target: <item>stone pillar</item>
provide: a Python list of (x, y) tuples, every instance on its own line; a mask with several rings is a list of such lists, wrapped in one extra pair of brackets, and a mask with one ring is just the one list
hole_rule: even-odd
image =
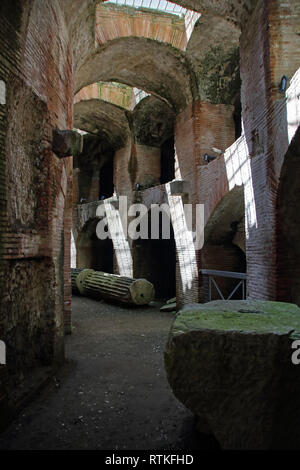
[(199, 188), (202, 182), (198, 180), (198, 168), (203, 165), (207, 165), (204, 159), (205, 153), (220, 159), (220, 154), (211, 149), (219, 149), (222, 153), (235, 141), (235, 132), (233, 116), (234, 107), (232, 105), (218, 104), (212, 104), (208, 102), (195, 101), (177, 116), (175, 124), (175, 135), (176, 179), (189, 180), (192, 186), (191, 199), (193, 203), (204, 201), (199, 201)]
[(132, 191), (136, 189), (136, 185), (140, 184), (140, 189), (148, 187), (155, 186), (160, 184), (160, 148), (143, 145), (139, 144), (129, 143), (124, 147), (116, 151), (114, 159), (114, 182), (117, 194), (130, 196)]
[(285, 92), (280, 93), (279, 88), (280, 81), (283, 74), (291, 79), (299, 64), (299, 53), (300, 47), (298, 30), (299, 18), (297, 11), (298, 1), (290, 0), (284, 3), (275, 0), (271, 2), (257, 2), (255, 9), (242, 26), (242, 32), (240, 42), (240, 70), (242, 82), (241, 91), (243, 129), (246, 149), (246, 158), (243, 163), (244, 171), (247, 165), (249, 169), (244, 180), (245, 192), (246, 251), (247, 257), (248, 291), (250, 297), (261, 299), (276, 299), (277, 282), (276, 277), (277, 238), (276, 233), (276, 212), (278, 184), (282, 163), (289, 144), (287, 120), (286, 96)]
[(243, 130), (246, 142), (250, 172), (248, 176), (248, 182), (244, 181), (245, 188), (249, 185), (251, 190), (245, 192), (246, 255), (247, 259), (248, 289), (249, 296), (259, 299), (274, 299), (276, 286), (275, 275), (276, 240), (275, 225), (276, 183), (274, 179), (273, 153), (272, 116), (268, 114), (273, 112), (271, 100), (271, 75), (269, 33), (270, 29), (267, 2), (258, 2), (256, 8), (243, 27), (240, 42), (240, 70), (242, 82), (241, 93)]
[[(198, 171), (203, 167), (210, 167), (204, 159), (205, 153), (216, 158), (222, 158), (223, 151), (235, 141), (235, 132), (233, 116), (234, 106), (222, 104), (213, 104), (206, 102), (195, 101), (177, 116), (175, 124), (175, 178), (190, 182), (189, 201), (193, 206), (193, 227), (195, 231), (196, 215), (195, 204), (208, 204), (209, 193), (200, 190), (205, 186), (207, 173)], [(189, 243), (190, 248), (189, 259), (190, 273), (183, 272), (184, 262), (181, 267), (177, 265), (177, 302), (181, 305), (191, 301), (195, 302), (199, 301), (199, 288), (198, 271), (202, 265), (201, 256), (201, 250), (195, 250)], [(177, 244), (177, 260), (181, 261), (180, 244)], [(176, 206), (180, 207), (182, 205), (179, 201)], [(174, 233), (178, 230), (174, 226)], [(216, 152), (213, 148), (221, 152)]]

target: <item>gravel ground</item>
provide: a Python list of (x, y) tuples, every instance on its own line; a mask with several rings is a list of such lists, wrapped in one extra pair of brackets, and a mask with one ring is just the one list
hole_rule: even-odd
[(214, 444), (193, 432), (193, 417), (189, 411), (175, 399), (167, 382), (163, 361), (163, 353), (174, 314), (160, 312), (158, 302), (146, 308), (126, 308), (95, 301), (85, 298), (73, 297), (73, 335), (66, 337), (66, 361), (55, 377), (0, 437), (0, 449), (50, 449), (155, 450), (195, 450), (211, 448)]

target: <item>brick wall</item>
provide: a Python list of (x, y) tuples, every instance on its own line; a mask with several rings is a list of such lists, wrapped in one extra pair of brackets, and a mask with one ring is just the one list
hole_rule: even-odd
[(213, 104), (206, 102), (195, 101), (177, 116), (175, 126), (175, 146), (178, 166), (176, 178), (189, 180), (192, 184), (192, 201), (196, 202), (204, 196), (201, 193), (202, 184), (208, 179), (205, 171), (203, 181), (198, 168), (205, 164), (203, 157), (205, 153), (216, 156), (212, 149), (214, 147), (223, 151), (234, 142), (234, 136), (233, 105)]
[(71, 303), (72, 291), (70, 275), (71, 259), (71, 235), (73, 220), (73, 177), (72, 168), (69, 168), (67, 183), (67, 188), (65, 196), (64, 224), (64, 294), (64, 330), (65, 334), (71, 334), (72, 330), (72, 305)]
[(299, 181), (300, 161), (300, 126), (297, 132), (293, 139), (285, 156), (284, 163), (282, 169), (279, 187), (277, 205), (277, 299), (281, 301), (286, 301), (295, 303), (300, 306), (300, 246), (299, 242), (300, 238), (299, 209), (300, 179)]
[(161, 12), (155, 12), (137, 11), (133, 9), (113, 5), (109, 6), (105, 5), (98, 5), (96, 9), (96, 43), (100, 46), (113, 39), (125, 36), (139, 36), (157, 40), (163, 42), (168, 42), (173, 46), (181, 49), (185, 49), (187, 42), (184, 19), (177, 18), (168, 14)]
[(1, 212), (1, 295), (0, 335), (7, 345), (8, 352), (7, 379), (4, 385), (9, 393), (12, 382), (16, 388), (30, 373), (33, 389), (35, 384), (35, 370), (46, 365), (52, 365), (63, 358), (64, 313), (70, 313), (69, 257), (64, 255), (69, 252), (71, 213), (72, 173), (72, 159), (60, 160), (51, 151), (52, 129), (56, 127), (63, 129), (72, 128), (72, 102), (73, 86), (71, 54), (67, 32), (58, 1), (46, 1), (2, 2), (0, 45), (1, 62), (0, 79), (6, 81), (7, 103), (1, 106), (1, 159), (2, 163)]
[[(6, 104), (0, 104), (0, 275), (2, 296), (1, 300), (0, 335), (7, 343), (10, 357), (16, 357), (5, 370), (7, 390), (13, 380), (16, 384), (35, 367), (52, 364), (63, 357), (63, 331), (71, 331), (70, 304), (69, 254), (72, 205), (72, 158), (60, 160), (51, 151), (52, 128), (72, 129), (73, 71), (71, 45), (58, 0), (31, 1), (3, 0), (1, 4), (0, 29), (0, 79), (6, 83)], [(292, 76), (299, 63), (299, 2), (292, 0), (284, 1), (257, 2), (257, 7), (242, 26), (241, 49), (242, 106), (244, 134), (233, 146), (234, 132), (233, 107), (196, 101), (177, 115), (175, 130), (175, 142), (177, 158), (177, 176), (191, 182), (190, 202), (205, 203), (207, 221), (225, 194), (237, 184), (244, 185), (246, 216), (248, 289), (251, 297), (290, 299), (287, 287), (297, 264), (289, 264), (288, 272), (283, 270), (283, 262), (299, 255), (297, 251), (284, 251), (283, 246), (290, 241), (288, 231), (283, 240), (276, 238), (278, 184), (285, 155), (299, 121), (297, 116), (288, 123), (290, 102), (276, 89), (282, 75)], [(160, 149), (130, 143), (115, 153), (115, 181), (117, 193), (131, 195), (136, 182), (147, 187), (160, 179)], [(202, 259), (198, 256), (196, 269), (203, 265), (240, 268), (236, 265), (232, 247), (223, 250), (214, 246), (209, 252), (204, 247)], [(130, 24), (130, 35), (147, 14), (141, 13), (132, 19), (119, 12), (122, 18), (116, 35), (107, 35), (110, 18), (97, 25), (100, 44), (115, 37), (129, 34), (122, 26)], [(197, 275), (184, 286), (179, 271), (182, 253), (177, 251), (177, 286), (180, 299), (185, 301), (200, 298)], [(74, 33), (74, 50), (79, 64), (85, 59), (91, 40), (75, 45), (75, 41), (86, 33), (78, 28)], [(158, 41), (170, 40), (171, 28), (167, 20), (157, 30), (149, 28)], [(207, 166), (203, 162), (204, 153), (211, 153), (211, 146), (227, 151)], [(25, 361), (21, 358), (26, 344), (32, 345)], [(146, 21), (139, 33), (147, 38), (146, 30), (150, 23)], [(292, 216), (285, 212), (287, 218), (293, 229)], [(190, 80), (181, 80), (185, 91)], [(80, 20), (85, 26), (85, 13)], [(91, 26), (92, 45), (95, 38)], [(195, 253), (190, 252), (193, 265)], [(283, 273), (280, 284), (279, 271)], [(97, 197), (92, 190), (91, 198)], [(1, 389), (0, 396), (6, 396)]]
[(82, 89), (75, 95), (74, 100), (74, 104), (80, 101), (94, 99), (101, 99), (122, 107), (127, 109), (131, 109), (134, 107), (135, 99), (133, 88), (125, 85), (120, 85), (111, 83), (99, 82), (87, 86)]
[[(260, 298), (275, 298), (277, 286), (276, 273), (276, 204), (278, 185), (282, 164), (290, 139), (289, 133), (290, 125), (287, 126), (288, 103), (283, 95), (278, 92), (278, 85), (282, 75), (292, 76), (299, 62), (299, 32), (298, 28), (299, 6), (295, 0), (285, 2), (275, 1), (269, 2), (257, 2), (257, 6), (242, 24), (242, 31), (240, 45), (240, 57), (242, 86), (241, 93), (243, 120), (243, 135), (233, 145), (234, 135), (233, 106), (223, 104), (215, 105), (209, 103), (196, 101), (177, 115), (175, 127), (175, 142), (177, 162), (176, 177), (189, 180), (191, 184), (190, 202), (205, 203), (205, 216), (206, 222), (222, 198), (236, 185), (242, 185), (244, 189), (247, 244), (248, 287), (250, 296)], [(137, 155), (138, 148), (129, 145), (116, 152), (115, 168), (117, 192), (121, 194), (129, 194), (140, 176)], [(204, 153), (213, 154), (211, 147), (218, 148), (225, 152), (223, 157), (219, 157), (208, 165), (204, 164), (203, 157)], [(148, 169), (143, 165), (141, 168), (144, 172)], [(198, 268), (202, 259), (198, 257)]]
[(270, 64), (271, 95), (273, 99), (282, 99), (282, 96), (277, 89), (283, 75), (287, 76), (289, 80), (293, 77), (299, 67), (300, 59), (300, 24), (299, 20), (300, 16), (300, 5), (298, 0), (293, 0), (283, 1), (278, 0), (268, 2), (269, 30)]
[(160, 158), (160, 149), (155, 147), (150, 147), (137, 144), (128, 143), (125, 147), (116, 151), (114, 159), (114, 183), (117, 195), (126, 195), (130, 196), (132, 191), (137, 183), (145, 187), (158, 185), (160, 180), (160, 171), (161, 167)]
[[(255, 212), (255, 220), (250, 221), (246, 213), (247, 247), (248, 286), (249, 296), (263, 299), (276, 298), (276, 198), (281, 165), (288, 145), (286, 103), (284, 94), (278, 94), (278, 82), (280, 75), (288, 74), (295, 70), (295, 63), (299, 58), (298, 38), (296, 38), (296, 31), (292, 34), (295, 24), (294, 20), (297, 13), (294, 2), (285, 2), (285, 6), (278, 1), (272, 2), (258, 2), (257, 7), (243, 29), (241, 39), (241, 49), (242, 109), (245, 138), (249, 156), (251, 184), (253, 188), (252, 195), (246, 195), (246, 207), (252, 207)], [(286, 55), (287, 47), (290, 52)]]
[[(235, 130), (234, 132), (233, 106), (196, 101), (177, 116), (175, 126), (175, 175), (177, 179), (189, 180), (191, 187), (188, 202), (193, 204), (200, 203), (205, 205), (206, 221), (216, 205), (228, 190), (228, 185), (225, 164), (221, 157), (206, 165), (203, 158), (205, 153), (216, 156), (217, 154), (210, 150), (214, 147), (223, 151), (234, 142)], [(179, 267), (177, 269), (178, 297), (182, 297), (179, 303), (185, 303)], [(199, 284), (196, 277), (194, 284), (192, 298), (195, 302), (199, 297)], [(190, 255), (196, 257), (196, 272), (202, 266), (201, 251)]]
[[(244, 253), (237, 247), (229, 243), (225, 245), (214, 245), (206, 244), (201, 253), (202, 269), (212, 269), (224, 271), (241, 272), (246, 272), (246, 261)], [(216, 277), (217, 284), (225, 298), (228, 297), (236, 285), (237, 281), (229, 278)], [(203, 302), (208, 301), (207, 283), (205, 278), (201, 276), (200, 280), (199, 297), (200, 301)], [(220, 300), (220, 297), (215, 287), (212, 288), (211, 296), (212, 300)], [(240, 289), (237, 294), (241, 294)]]
[(205, 221), (207, 222), (218, 204), (229, 191), (229, 187), (227, 175), (225, 162), (223, 157), (218, 157), (207, 165), (201, 165), (198, 169), (198, 189), (199, 187), (198, 199), (199, 203), (204, 203), (205, 217)]

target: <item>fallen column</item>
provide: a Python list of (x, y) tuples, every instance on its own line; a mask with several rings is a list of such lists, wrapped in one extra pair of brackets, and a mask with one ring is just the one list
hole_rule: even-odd
[(76, 278), (76, 285), (78, 290), (81, 295), (87, 295), (85, 294), (84, 285), (84, 281), (88, 275), (95, 272), (93, 269), (82, 269)]
[(119, 302), (130, 305), (148, 305), (154, 298), (155, 293), (153, 284), (145, 279), (135, 279), (123, 276), (97, 271), (90, 269), (86, 269), (84, 270), (75, 270), (81, 272), (77, 273), (73, 269), (71, 274), (72, 280), (76, 275), (76, 287), (81, 294), (98, 300), (102, 299)]
[(71, 268), (71, 279), (72, 293), (77, 295), (79, 294), (84, 295), (83, 286), (83, 282), (85, 278), (90, 272), (94, 272), (94, 270), (90, 269)]
[(78, 288), (76, 282), (77, 277), (80, 272), (84, 270), (83, 269), (75, 268), (71, 268), (71, 281), (72, 293), (74, 294), (78, 294), (80, 293)]
[(94, 298), (112, 300), (128, 304), (142, 305), (146, 305), (154, 299), (154, 285), (145, 279), (134, 279), (122, 276), (95, 271), (94, 272), (85, 277), (83, 284), (84, 294)]

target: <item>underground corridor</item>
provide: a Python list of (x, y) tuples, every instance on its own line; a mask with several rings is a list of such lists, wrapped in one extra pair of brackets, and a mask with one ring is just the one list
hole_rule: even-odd
[(72, 335), (66, 339), (66, 362), (53, 377), (32, 404), (25, 408), (16, 420), (0, 437), (0, 449), (71, 450), (145, 450), (149, 449), (182, 451), (196, 449), (211, 449), (218, 448), (217, 443), (210, 437), (200, 435), (195, 431), (193, 415), (174, 398), (167, 381), (162, 356), (174, 313), (160, 312), (159, 307), (162, 303), (156, 302), (146, 308), (130, 309), (77, 296), (73, 296), (73, 314), (74, 318)]
[(241, 450), (300, 449), (300, 251), (299, 246), (300, 202), (300, 0), (221, 0), (217, 2), (200, 0), (0, 0), (0, 450), (150, 450), (182, 452)]

